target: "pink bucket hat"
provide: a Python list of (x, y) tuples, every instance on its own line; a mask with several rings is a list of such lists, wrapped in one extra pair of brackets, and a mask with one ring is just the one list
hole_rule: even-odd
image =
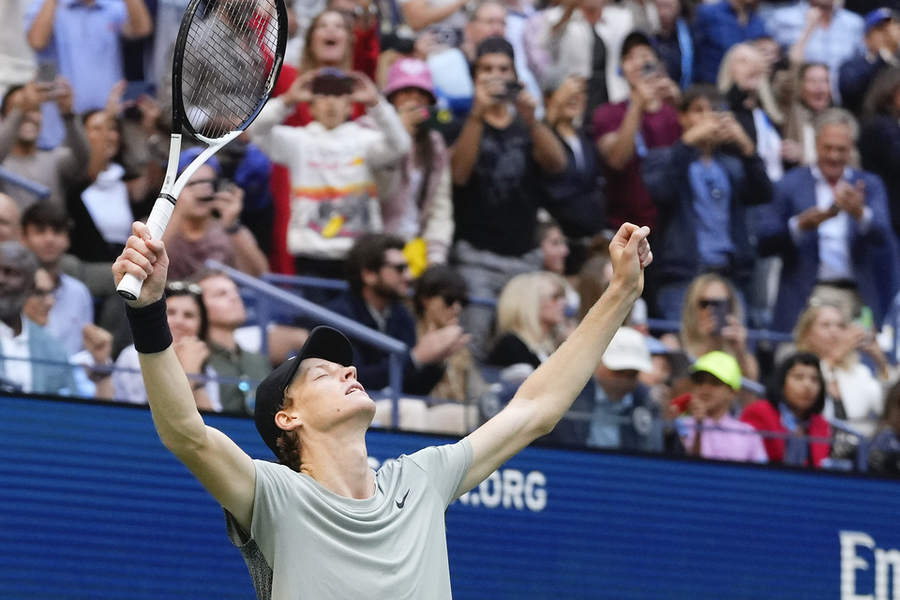
[(403, 58), (394, 62), (388, 70), (386, 86), (384, 90), (384, 95), (389, 98), (394, 92), (406, 88), (415, 88), (423, 91), (430, 95), (432, 102), (436, 102), (433, 80), (428, 66), (424, 61), (414, 58)]

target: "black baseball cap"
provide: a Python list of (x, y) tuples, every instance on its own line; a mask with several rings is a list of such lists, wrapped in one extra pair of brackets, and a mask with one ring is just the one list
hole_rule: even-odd
[(257, 387), (254, 415), (256, 427), (265, 444), (278, 456), (277, 441), (283, 431), (275, 422), (274, 417), (283, 405), (285, 391), (295, 377), (302, 361), (308, 358), (319, 358), (345, 366), (351, 365), (353, 361), (353, 349), (347, 337), (336, 329), (325, 326), (318, 326), (311, 331), (305, 343), (296, 356), (286, 361), (268, 375)]

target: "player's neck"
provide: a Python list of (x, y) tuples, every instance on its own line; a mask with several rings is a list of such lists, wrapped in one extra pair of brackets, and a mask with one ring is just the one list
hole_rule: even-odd
[(307, 474), (327, 489), (341, 496), (356, 499), (366, 499), (372, 497), (374, 490), (374, 476), (369, 465), (364, 433), (361, 436), (357, 430), (342, 429), (348, 432), (344, 435), (336, 435), (334, 430), (324, 433), (304, 435), (301, 439), (301, 453), (302, 459), (301, 472)]

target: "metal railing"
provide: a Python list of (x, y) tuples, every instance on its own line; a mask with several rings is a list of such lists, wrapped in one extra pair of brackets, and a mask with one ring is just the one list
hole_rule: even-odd
[[(328, 325), (340, 330), (350, 338), (375, 347), (389, 354), (389, 384), (387, 397), (393, 402), (392, 421), (392, 428), (399, 428), (399, 399), (402, 394), (403, 366), (404, 360), (410, 349), (405, 343), (363, 325), (353, 320), (333, 312), (304, 298), (291, 293), (264, 280), (252, 277), (216, 261), (210, 260), (205, 263), (207, 267), (224, 272), (232, 278), (239, 287), (251, 290), (264, 297), (294, 309), (298, 314), (324, 325)], [(263, 348), (267, 346), (266, 324), (272, 321), (271, 304), (266, 302), (259, 302), (256, 307), (256, 319), (261, 327), (263, 339)]]
[(6, 182), (24, 189), (41, 199), (48, 198), (51, 193), (50, 189), (10, 170), (0, 166), (0, 179)]

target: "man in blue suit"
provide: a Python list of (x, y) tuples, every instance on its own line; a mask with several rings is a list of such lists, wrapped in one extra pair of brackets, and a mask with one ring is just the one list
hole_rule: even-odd
[(759, 226), (759, 250), (761, 255), (778, 255), (784, 260), (773, 319), (773, 329), (789, 332), (811, 296), (838, 304), (849, 318), (865, 305), (871, 308), (878, 327), (900, 285), (900, 248), (892, 230), (884, 184), (876, 175), (848, 167), (856, 133), (855, 119), (844, 109), (831, 109), (819, 119), (816, 134), (817, 164), (806, 167), (799, 167), (788, 173), (777, 185), (774, 200), (765, 212)]

